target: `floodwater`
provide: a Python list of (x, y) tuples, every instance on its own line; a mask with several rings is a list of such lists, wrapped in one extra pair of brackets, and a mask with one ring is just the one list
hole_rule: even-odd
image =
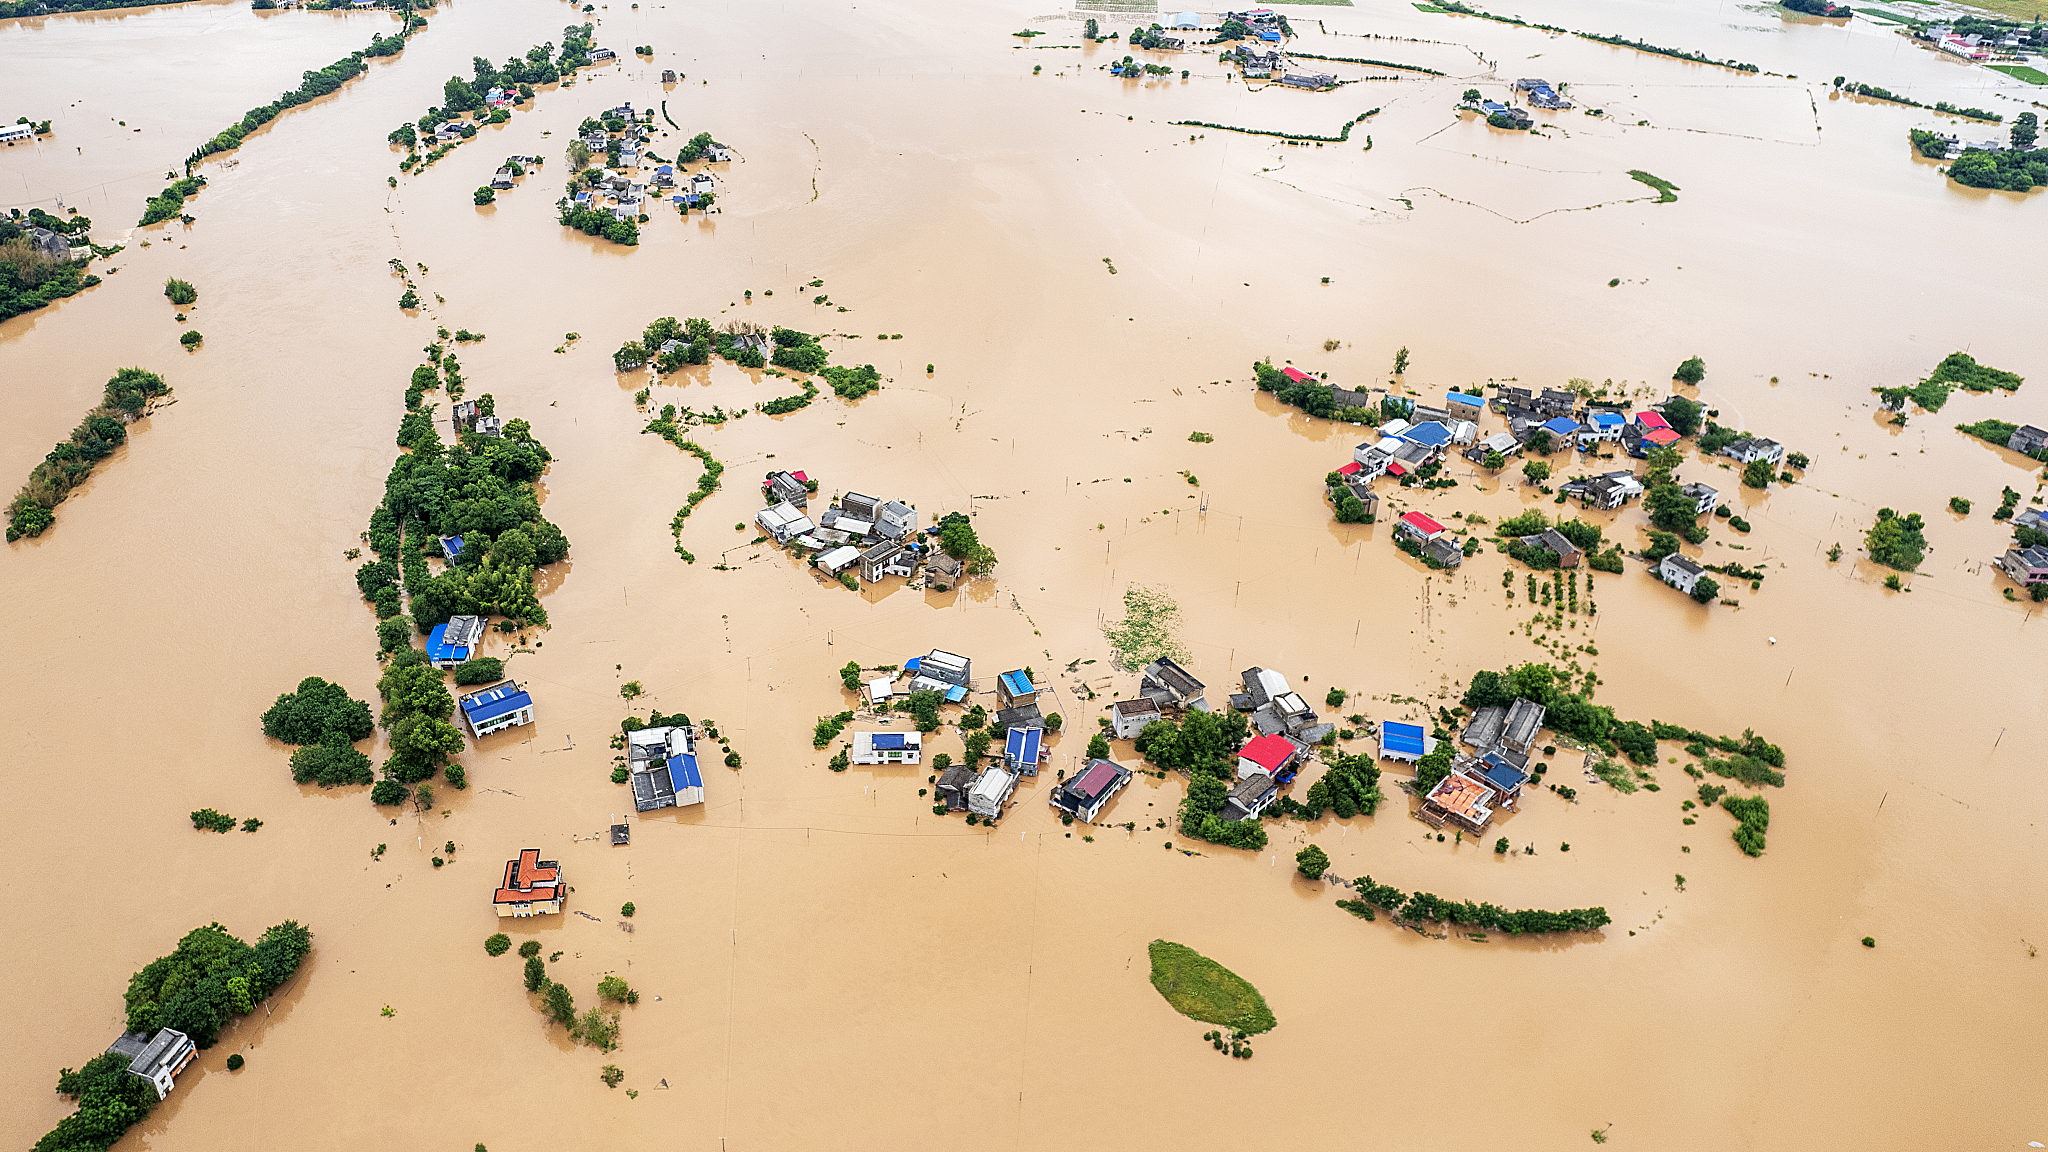
[[(1417, 63), (1451, 75), (1364, 82), (1327, 94), (1247, 90), (1192, 52), (1188, 79), (1123, 83), (1098, 70), (1121, 46), (1078, 47), (1078, 20), (932, 4), (601, 9), (600, 41), (628, 53), (393, 189), (389, 128), (421, 113), (469, 62), (560, 39), (566, 3), (443, 3), (407, 52), (210, 162), (192, 227), (125, 228), (194, 142), (390, 25), (388, 14), (254, 13), (232, 3), (0, 23), (0, 112), (57, 118), (55, 139), (0, 152), (0, 189), (82, 208), (120, 252), (93, 291), (0, 327), (0, 476), (23, 476), (123, 364), (162, 370), (177, 393), (59, 512), (56, 528), (0, 557), (11, 615), (0, 704), (15, 811), (6, 882), (20, 995), (40, 1016), (0, 1057), (15, 1092), (0, 1138), (26, 1145), (69, 1108), (44, 1087), (113, 1038), (126, 976), (196, 924), (309, 923), (317, 948), (293, 986), (204, 1055), (124, 1148), (263, 1147), (287, 1120), (334, 1146), (801, 1148), (1271, 1145), (1583, 1147), (1592, 1128), (1636, 1148), (2009, 1147), (2043, 1137), (2042, 709), (2034, 610), (2000, 598), (1998, 491), (2037, 489), (2016, 458), (1948, 430), (1984, 416), (2040, 423), (2039, 289), (2018, 242), (2039, 229), (2035, 197), (1957, 189), (1910, 155), (1904, 132), (1943, 117), (1828, 95), (1832, 75), (2013, 114), (2032, 91), (1914, 49), (1876, 26), (1797, 23), (1747, 9), (1557, 3), (1527, 17), (1757, 62), (1755, 76), (1391, 4), (1293, 9), (1300, 50)], [(1744, 537), (1717, 522), (1706, 555), (1770, 568), (1763, 589), (1706, 610), (1632, 569), (1596, 580), (1599, 615), (1566, 632), (1620, 715), (1768, 736), (1789, 758), (1763, 858), (1741, 857), (1718, 810), (1681, 824), (1691, 780), (1663, 764), (1659, 791), (1619, 795), (1558, 762), (1579, 803), (1537, 793), (1499, 827), (1518, 853), (1425, 837), (1398, 793), (1377, 818), (1278, 826), (1267, 853), (1162, 851), (1170, 831), (1062, 828), (1031, 783), (995, 831), (931, 817), (922, 769), (825, 771), (811, 721), (848, 705), (833, 670), (951, 647), (981, 675), (1031, 664), (1069, 721), (1055, 769), (1131, 677), (1111, 671), (1099, 628), (1133, 582), (1167, 588), (1213, 700), (1247, 664), (1278, 667), (1382, 720), (1452, 700), (1472, 670), (1539, 657), (1492, 553), (1432, 576), (1389, 546), (1388, 511), (1513, 515), (1531, 496), (1458, 466), (1459, 488), (1390, 495), (1380, 527), (1336, 526), (1317, 495), (1362, 431), (1310, 420), (1250, 391), (1249, 361), (1270, 354), (1362, 387), (1405, 345), (1421, 394), (1488, 380), (1658, 382), (1688, 354), (1706, 358), (1705, 403), (1815, 460), (1803, 483), (1754, 494), (1711, 462), (1686, 461), (1756, 526)], [(575, 544), (545, 599), (555, 626), (510, 663), (541, 717), (464, 755), (472, 787), (393, 823), (362, 791), (297, 788), (255, 717), (306, 674), (374, 692), (372, 621), (344, 558), (380, 495), (406, 379), (436, 323), (489, 336), (461, 354), (467, 378), (555, 450), (546, 510)], [(695, 431), (729, 471), (673, 550), (667, 526), (699, 467), (651, 435), (607, 353), (657, 315), (843, 332), (834, 359), (881, 368), (882, 393)], [(752, 540), (753, 475), (779, 467), (975, 519), (1002, 566), (961, 593), (841, 590)], [(659, 214), (630, 252), (554, 224), (558, 158), (482, 211), (469, 198), (507, 152), (556, 157), (581, 118), (625, 99), (733, 145), (712, 217)], [(565, 864), (571, 913), (519, 925), (585, 1005), (607, 971), (642, 990), (616, 1054), (573, 1048), (529, 1006), (515, 958), (482, 953), (501, 861), (530, 845)], [(630, 848), (593, 838), (630, 800), (608, 778), (624, 680), (730, 735), (746, 766), (708, 770), (706, 806), (637, 820)], [(1607, 907), (1605, 934), (1533, 941), (1435, 939), (1347, 916), (1287, 864), (1311, 838), (1349, 875), (1514, 907)], [(1146, 984), (1145, 942), (1185, 941), (1257, 983), (1281, 1020), (1250, 1062), (1220, 1060)], [(1956, 348), (2035, 382), (1885, 426), (1867, 389), (1914, 381)], [(1538, 112), (1545, 136), (1508, 135), (1451, 115), (1459, 91), (1544, 75), (1609, 116)], [(1906, 594), (1855, 551), (1878, 506), (1922, 511), (1933, 550)], [(795, 388), (719, 364), (655, 387), (653, 402), (733, 409)], [(1186, 119), (1322, 134), (1376, 106), (1346, 145), (1309, 148), (1165, 123)], [(1179, 784), (1141, 776), (1103, 818), (1146, 825), (1171, 815)], [(204, 349), (187, 354), (158, 285), (172, 274), (195, 282)], [(205, 806), (266, 821), (257, 835), (192, 833), (184, 813)], [(391, 258), (424, 265), (422, 316), (399, 313)], [(1653, 205), (1631, 167), (1679, 184), (1677, 204)], [(1643, 515), (1599, 515), (1632, 548)]]

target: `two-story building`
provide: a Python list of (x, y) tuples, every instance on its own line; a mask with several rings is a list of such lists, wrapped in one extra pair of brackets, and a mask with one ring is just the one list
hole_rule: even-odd
[(518, 918), (561, 913), (567, 886), (558, 862), (540, 860), (538, 848), (528, 848), (507, 863), (501, 884), (494, 894), (493, 902), (496, 916)]
[(519, 687), (515, 681), (508, 680), (459, 698), (458, 704), (464, 725), (472, 737), (478, 739), (503, 729), (534, 723), (534, 706), (530, 695)]
[(1048, 798), (1052, 807), (1082, 821), (1093, 823), (1106, 803), (1132, 779), (1132, 772), (1120, 765), (1106, 759), (1091, 759), (1081, 771), (1061, 783), (1050, 792)]

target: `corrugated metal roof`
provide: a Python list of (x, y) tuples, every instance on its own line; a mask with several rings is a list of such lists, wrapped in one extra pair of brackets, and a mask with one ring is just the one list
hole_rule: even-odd
[(1424, 730), (1421, 726), (1394, 722), (1384, 722), (1381, 726), (1381, 741), (1383, 748), (1392, 751), (1419, 756), (1424, 753)]
[(1039, 762), (1043, 729), (1033, 728), (1012, 728), (1007, 732), (1005, 755), (1011, 761), (1022, 764), (1035, 764)]

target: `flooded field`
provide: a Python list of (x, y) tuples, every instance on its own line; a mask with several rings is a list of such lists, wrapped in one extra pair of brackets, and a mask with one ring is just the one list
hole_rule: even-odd
[[(1171, 78), (1122, 82), (1097, 69), (1129, 50), (1080, 44), (1080, 15), (914, 3), (597, 9), (598, 41), (622, 54), (398, 185), (388, 132), (440, 102), (443, 79), (561, 36), (578, 9), (552, 0), (444, 1), (404, 52), (208, 162), (190, 226), (129, 227), (195, 143), (396, 22), (389, 13), (255, 12), (230, 3), (0, 22), (0, 117), (55, 118), (53, 138), (0, 151), (0, 184), (20, 204), (93, 216), (104, 284), (0, 326), (0, 477), (24, 477), (126, 364), (162, 372), (176, 393), (0, 570), (11, 619), (0, 698), (17, 819), (4, 895), (24, 925), (21, 990), (42, 1016), (0, 1058), (16, 1088), (0, 1139), (25, 1147), (71, 1108), (47, 1086), (114, 1038), (127, 975), (212, 919), (247, 938), (288, 917), (312, 927), (316, 947), (294, 984), (222, 1037), (119, 1148), (257, 1148), (284, 1122), (316, 1127), (320, 1145), (516, 1149), (596, 1143), (742, 1149), (1115, 1146), (1584, 1147), (1592, 1128), (1628, 1148), (2012, 1147), (2048, 1137), (2037, 1038), (2044, 1023), (2043, 698), (2036, 605), (2002, 599), (2000, 488), (2036, 494), (2038, 470), (1951, 427), (1984, 418), (2043, 423), (2038, 277), (2011, 252), (2039, 229), (2040, 197), (1953, 187), (1905, 139), (1948, 117), (1832, 95), (1834, 75), (2014, 115), (2041, 91), (1934, 56), (1873, 25), (1570, 0), (1524, 17), (1757, 63), (1755, 75), (1395, 4), (1288, 8), (1300, 51), (1436, 68), (1318, 93), (1246, 89), (1209, 54), (1158, 54)], [(835, 672), (946, 648), (972, 656), (979, 679), (1031, 664), (1068, 721), (1051, 764), (1070, 768), (1107, 702), (1132, 691), (1099, 631), (1134, 582), (1168, 591), (1212, 701), (1253, 663), (1353, 693), (1373, 720), (1454, 703), (1473, 670), (1544, 658), (1491, 550), (1434, 574), (1391, 547), (1388, 509), (1504, 518), (1547, 499), (1457, 461), (1455, 489), (1382, 488), (1379, 525), (1335, 524), (1320, 487), (1367, 430), (1308, 418), (1250, 386), (1256, 357), (1378, 386), (1402, 346), (1411, 390), (1580, 378), (1666, 393), (1673, 365), (1702, 355), (1705, 405), (1814, 459), (1801, 482), (1759, 493), (1690, 451), (1678, 476), (1713, 484), (1755, 528), (1687, 551), (1770, 571), (1708, 610), (1631, 566), (1596, 578), (1599, 614), (1566, 631), (1618, 715), (1774, 740), (1788, 758), (1763, 858), (1738, 853), (1724, 812), (1680, 823), (1694, 782), (1666, 762), (1656, 790), (1622, 795), (1555, 760), (1578, 803), (1536, 792), (1497, 827), (1518, 852), (1426, 835), (1390, 763), (1377, 817), (1277, 824), (1262, 854), (1186, 842), (1168, 829), (1182, 781), (1140, 775), (1091, 829), (1061, 826), (1039, 777), (995, 830), (932, 816), (925, 768), (826, 769), (811, 723), (853, 704)], [(509, 662), (540, 718), (464, 753), (471, 787), (394, 821), (359, 788), (298, 787), (256, 717), (309, 674), (375, 698), (375, 623), (345, 556), (381, 495), (408, 376), (438, 325), (487, 335), (460, 353), (467, 380), (552, 449), (545, 510), (575, 545), (543, 590), (553, 627)], [(828, 332), (835, 363), (875, 363), (880, 393), (690, 431), (728, 470), (674, 544), (668, 525), (701, 469), (646, 426), (609, 351), (670, 314)], [(778, 467), (974, 520), (1001, 566), (959, 592), (838, 587), (754, 538), (755, 476)], [(733, 147), (711, 216), (656, 211), (631, 250), (560, 228), (554, 210), (577, 123), (621, 101), (661, 109), (662, 153), (701, 129)], [(609, 777), (627, 680), (657, 709), (716, 720), (746, 763), (706, 769), (706, 805), (637, 819), (630, 848), (598, 836), (632, 801)], [(1530, 940), (1435, 938), (1351, 917), (1289, 864), (1313, 840), (1343, 875), (1515, 908), (1607, 908), (1603, 934)], [(1280, 1021), (1250, 1061), (1221, 1060), (1147, 984), (1146, 942), (1182, 941), (1256, 983)], [(537, 939), (582, 1005), (613, 971), (641, 990), (615, 1054), (570, 1045), (483, 937)], [(1869, 389), (1913, 383), (1958, 348), (2031, 382), (1889, 425)], [(565, 867), (569, 913), (500, 924), (488, 903), (506, 858), (533, 845)], [(1541, 134), (1506, 133), (1452, 110), (1466, 87), (1497, 99), (1521, 75), (1566, 82), (1584, 111), (1538, 113)], [(797, 389), (721, 362), (653, 384), (651, 403), (735, 410)], [(1857, 549), (1878, 507), (1922, 512), (1933, 551), (1901, 593)], [(1170, 120), (1323, 135), (1376, 107), (1345, 143), (1309, 148)], [(180, 349), (165, 277), (197, 284), (201, 350)], [(508, 153), (548, 159), (489, 208), (470, 198)], [(256, 835), (193, 833), (185, 813), (205, 806), (266, 822)], [(1424, 1105), (1406, 1113), (1351, 1102), (1361, 1075)], [(391, 258), (420, 266), (421, 315), (399, 312)], [(1635, 508), (1586, 515), (1633, 550), (1646, 520)], [(1664, 205), (1630, 168), (1680, 186)]]

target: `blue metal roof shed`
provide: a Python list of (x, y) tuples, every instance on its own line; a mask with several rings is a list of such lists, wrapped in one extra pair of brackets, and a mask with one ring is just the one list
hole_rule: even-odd
[(1030, 695), (1036, 691), (1035, 687), (1022, 670), (1002, 673), (999, 678), (1005, 692), (1012, 696)]
[(1010, 728), (1006, 734), (1005, 759), (1015, 765), (1037, 765), (1040, 761), (1040, 753), (1043, 730), (1039, 728)]
[(1451, 440), (1450, 431), (1437, 421), (1427, 421), (1399, 433), (1402, 439), (1434, 448), (1443, 446)]
[(470, 648), (466, 646), (447, 644), (444, 638), (448, 625), (444, 623), (434, 627), (430, 632), (426, 648), (430, 663), (438, 664), (445, 661), (461, 662), (469, 658)]
[(878, 732), (870, 735), (870, 746), (875, 749), (901, 749), (905, 747), (905, 738), (903, 733), (884, 733)]
[(702, 779), (696, 758), (692, 753), (670, 758), (667, 764), (667, 769), (676, 790), (702, 787)]
[(1568, 417), (1557, 417), (1545, 423), (1541, 427), (1554, 435), (1573, 435), (1579, 431), (1580, 425)]
[(1406, 760), (1419, 760), (1426, 752), (1425, 730), (1421, 726), (1395, 722), (1383, 722), (1381, 726), (1381, 757)]
[(1449, 402), (1455, 404), (1462, 404), (1477, 407), (1484, 407), (1484, 401), (1482, 397), (1456, 392), (1451, 392), (1446, 395)]

